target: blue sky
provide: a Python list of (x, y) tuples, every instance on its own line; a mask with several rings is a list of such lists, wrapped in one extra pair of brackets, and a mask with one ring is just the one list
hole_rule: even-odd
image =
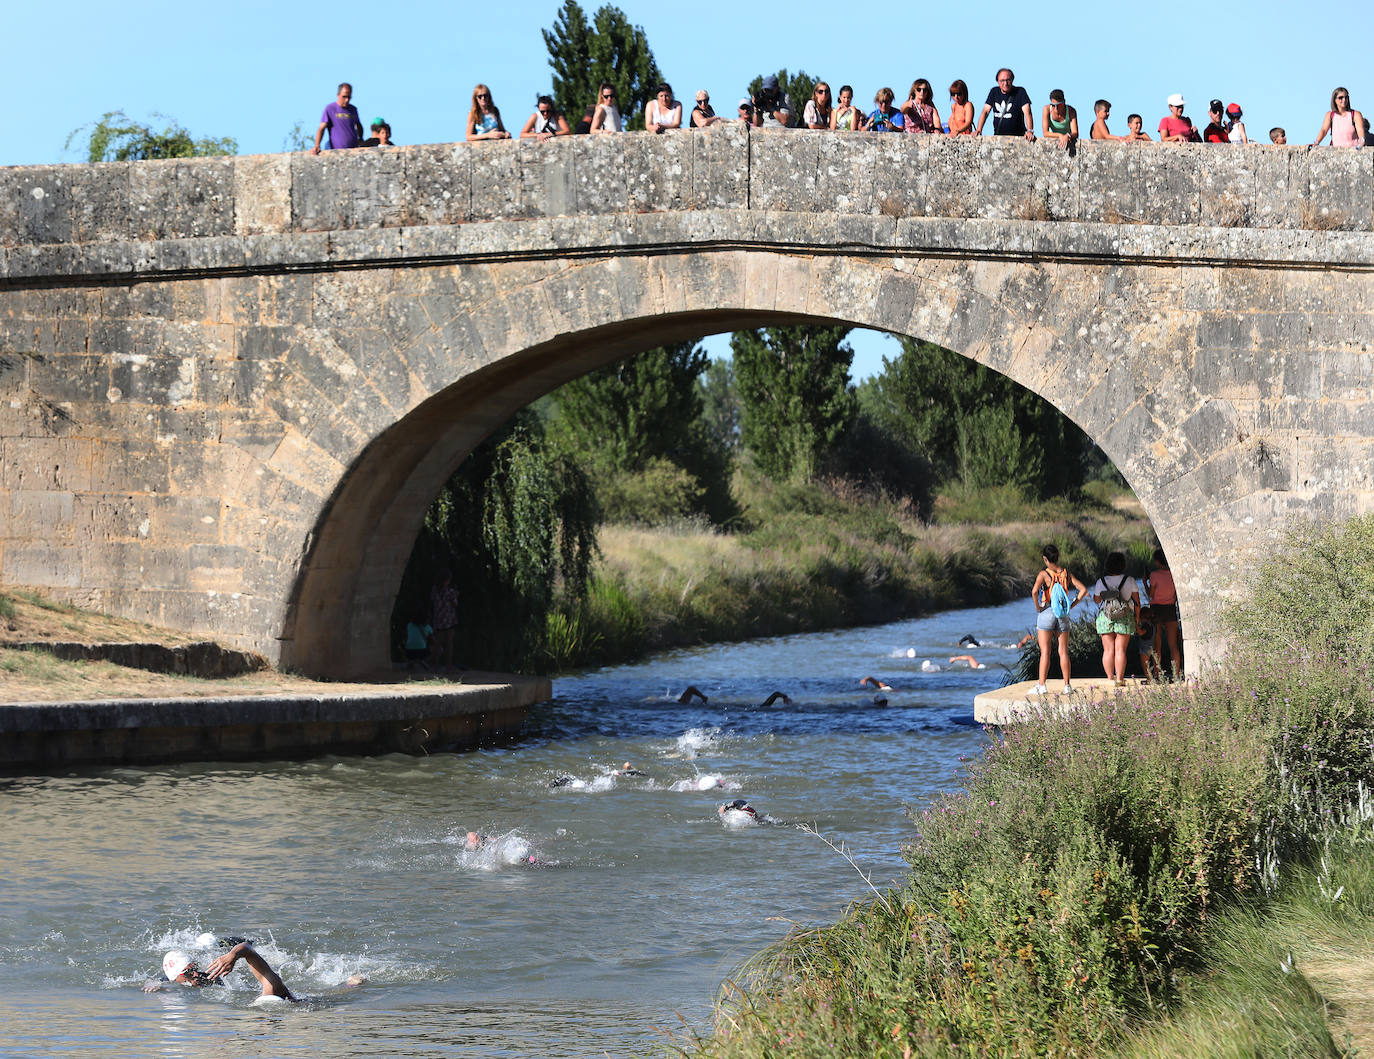
[[(1354, 106), (1374, 118), (1374, 72), (1367, 53), (1374, 34), (1374, 6), (1360, 2), (1312, 11), (1268, 0), (1173, 9), (1141, 4), (930, 4), (917, 7), (802, 3), (757, 6), (699, 0), (693, 4), (618, 4), (646, 33), (661, 69), (682, 99), (705, 87), (720, 110), (738, 98), (753, 75), (782, 67), (853, 85), (861, 103), (886, 84), (903, 97), (912, 80), (925, 76), (944, 115), (949, 81), (962, 77), (979, 105), (1001, 64), (1012, 66), (1039, 110), (1051, 88), (1062, 88), (1088, 124), (1096, 97), (1113, 101), (1113, 131), (1124, 132), (1127, 113), (1142, 113), (1147, 131), (1155, 129), (1170, 92), (1185, 93), (1189, 115), (1204, 122), (1209, 98), (1240, 102), (1252, 140), (1283, 124), (1293, 144), (1312, 141), (1337, 83), (1350, 88)], [(80, 161), (62, 147), (70, 131), (116, 108), (142, 120), (155, 111), (174, 117), (195, 135), (234, 136), (242, 153), (278, 152), (297, 121), (313, 131), (339, 80), (351, 81), (363, 120), (384, 115), (400, 144), (461, 140), (473, 84), (488, 83), (508, 125), (521, 124), (551, 80), (541, 29), (552, 25), (561, 0), (481, 5), (423, 0), (321, 4), (249, 2), (209, 5), (164, 2), (8, 4), (4, 82), (11, 109), (10, 132), (0, 143), (0, 166)], [(857, 340), (856, 376), (879, 369), (881, 352), (893, 354), (896, 345), (877, 336)]]

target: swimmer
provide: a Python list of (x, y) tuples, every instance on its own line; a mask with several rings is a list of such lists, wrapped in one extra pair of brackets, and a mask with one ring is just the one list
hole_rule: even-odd
[(942, 672), (943, 668), (929, 659), (922, 660), (921, 672), (931, 673)]
[(969, 648), (977, 648), (982, 646), (972, 634), (967, 634), (958, 641), (958, 646)]
[(1021, 639), (1017, 641), (1016, 646), (1017, 649), (1023, 649), (1026, 645), (1035, 641), (1035, 633), (1026, 633)]
[(548, 789), (555, 789), (574, 785), (578, 782), (575, 778), (569, 775), (558, 775), (548, 783)]
[(758, 822), (758, 812), (743, 799), (736, 799), (731, 802), (722, 804), (718, 807), (717, 811), (723, 822), (737, 826), (742, 823), (749, 822)]
[(690, 702), (693, 697), (699, 698), (703, 704), (708, 704), (708, 698), (697, 688), (693, 685), (689, 685), (678, 698), (679, 704), (686, 704)]
[(872, 701), (873, 705), (878, 706), (888, 706), (888, 699), (880, 692), (873, 696)]
[(784, 693), (780, 691), (774, 691), (761, 705), (761, 707), (769, 707), (779, 700), (785, 705), (792, 706), (792, 700)]
[[(211, 962), (203, 972), (197, 969), (194, 961), (180, 950), (169, 951), (163, 958), (163, 969), (167, 982), (197, 988), (222, 981), (234, 968), (241, 958), (261, 985), (261, 996), (274, 996), (293, 1002), (298, 1001), (275, 972), (247, 941), (241, 941)], [(143, 987), (145, 992), (154, 992), (163, 990), (162, 982), (149, 982)], [(363, 980), (355, 975), (347, 981), (349, 985), (360, 985)]]
[(491, 837), (474, 831), (467, 832), (464, 845), (466, 850), (471, 851), (477, 851), (491, 841)]
[(971, 655), (960, 655), (949, 658), (949, 664), (962, 663), (967, 664), (970, 669), (982, 669), (987, 667)]
[(623, 765), (620, 769), (613, 770), (613, 774), (618, 776), (637, 777), (642, 777), (647, 775), (633, 766), (632, 763), (627, 761)]
[(866, 676), (859, 682), (860, 686), (871, 687), (881, 690), (893, 690), (892, 686), (872, 676)]

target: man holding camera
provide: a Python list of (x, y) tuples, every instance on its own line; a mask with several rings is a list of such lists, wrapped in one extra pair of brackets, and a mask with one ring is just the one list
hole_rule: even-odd
[[(761, 90), (752, 100), (752, 123), (755, 127), (772, 128), (786, 128), (792, 125), (792, 103), (788, 94), (781, 90), (777, 76), (770, 74), (763, 78)], [(744, 116), (743, 107), (740, 116)]]

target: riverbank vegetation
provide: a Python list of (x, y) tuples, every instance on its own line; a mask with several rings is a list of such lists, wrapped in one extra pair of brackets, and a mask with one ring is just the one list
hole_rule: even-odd
[(844, 327), (766, 328), (732, 335), (733, 359), (712, 362), (695, 342), (653, 349), (570, 382), (518, 416), (476, 449), (431, 507), (405, 574), (392, 619), (392, 643), (398, 646), (408, 622), (424, 623), (430, 586), (440, 569), (453, 569), (463, 601), (457, 638), (463, 662), (494, 668), (547, 671), (624, 660), (655, 649), (888, 621), (947, 608), (1000, 602), (1027, 591), (1047, 539), (1086, 577), (1112, 548), (1147, 553), (1154, 545), (1147, 522), (1100, 450), (1051, 405), (980, 364), (934, 346), (904, 340), (878, 376), (854, 387)]
[(835, 926), (799, 930), (745, 967), (719, 1004), (716, 1034), (682, 1045), (688, 1055), (720, 1057), (835, 1055), (984, 1056), (1344, 1055), (1346, 1031), (1362, 1033), (1369, 1021), (1331, 1024), (1324, 991), (1363, 995), (1349, 985), (1368, 970), (1362, 947), (1374, 931), (1374, 699), (1374, 615), (1362, 602), (1374, 588), (1374, 518), (1337, 529), (1298, 529), (1259, 573), (1249, 599), (1230, 612), (1232, 648), (1225, 666), (1198, 682), (1144, 688), (1081, 713), (1045, 715), (996, 735), (980, 760), (969, 762), (960, 788), (915, 817), (910, 877), (898, 888), (852, 907)]

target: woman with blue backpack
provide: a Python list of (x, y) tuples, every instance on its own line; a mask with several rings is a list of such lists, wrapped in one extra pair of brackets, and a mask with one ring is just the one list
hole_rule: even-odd
[[(1060, 664), (1064, 682), (1063, 692), (1072, 692), (1069, 649), (1070, 615), (1072, 608), (1088, 596), (1088, 589), (1065, 568), (1059, 565), (1059, 549), (1052, 543), (1044, 546), (1042, 552), (1045, 568), (1038, 574), (1032, 589), (1031, 597), (1037, 613), (1037, 635), (1040, 652), (1038, 683), (1030, 693), (1040, 695), (1048, 694), (1047, 683), (1051, 653), (1057, 637)], [(1071, 584), (1077, 595), (1071, 600), (1068, 593)]]
[(1093, 598), (1099, 609), (1096, 619), (1096, 629), (1102, 641), (1104, 674), (1118, 686), (1124, 686), (1128, 641), (1136, 633), (1140, 595), (1137, 582), (1126, 573), (1126, 558), (1123, 552), (1112, 552), (1107, 556), (1103, 577), (1091, 588)]

